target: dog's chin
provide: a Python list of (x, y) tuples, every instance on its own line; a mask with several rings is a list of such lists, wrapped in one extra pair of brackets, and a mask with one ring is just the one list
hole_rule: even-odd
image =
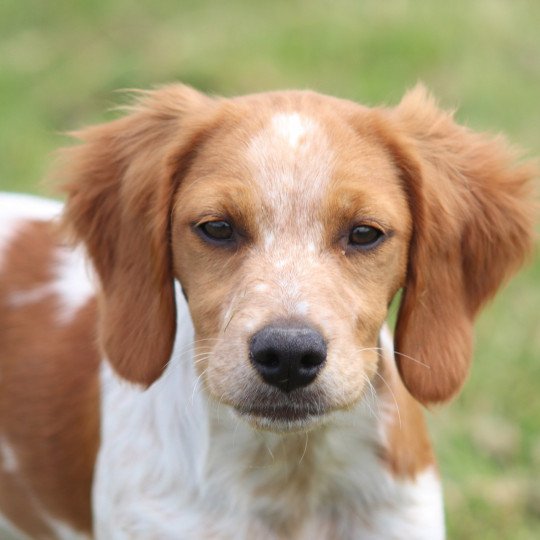
[(327, 414), (319, 411), (315, 412), (298, 408), (286, 408), (278, 409), (276, 408), (243, 410), (238, 408), (234, 408), (235, 413), (243, 420), (249, 423), (254, 429), (262, 431), (268, 431), (276, 433), (289, 433), (306, 432), (318, 427), (325, 423), (328, 418)]

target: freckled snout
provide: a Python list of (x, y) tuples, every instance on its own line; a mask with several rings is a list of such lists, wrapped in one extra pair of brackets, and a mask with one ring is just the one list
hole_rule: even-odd
[(326, 359), (327, 349), (325, 341), (322, 335), (311, 327), (302, 325), (281, 323), (266, 326), (253, 335), (250, 342), (249, 350), (251, 362), (266, 383), (276, 387), (285, 392), (290, 392), (298, 388), (308, 385), (314, 380)]

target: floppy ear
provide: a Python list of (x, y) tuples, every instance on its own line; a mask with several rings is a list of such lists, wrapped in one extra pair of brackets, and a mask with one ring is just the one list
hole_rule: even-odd
[(531, 164), (516, 164), (516, 155), (501, 138), (495, 139), (472, 132), (454, 122), (451, 114), (441, 111), (423, 88), (419, 86), (407, 94), (397, 108), (390, 113), (396, 131), (393, 150), (402, 172), (413, 218), (413, 236), (410, 248), (408, 273), (398, 317), (396, 332), (396, 360), (403, 382), (414, 397), (425, 404), (445, 401), (452, 397), (464, 383), (472, 356), (473, 320), (481, 307), (522, 263), (532, 246), (532, 206), (530, 202), (531, 181), (535, 173)]
[(99, 277), (101, 286), (100, 315), (98, 333), (100, 345), (115, 370), (127, 380), (148, 385), (160, 376), (171, 354), (175, 333), (175, 308), (170, 248), (169, 225), (172, 198), (178, 178), (186, 171), (207, 126), (214, 101), (185, 86), (176, 85), (143, 94), (136, 105), (130, 108), (128, 116), (109, 123), (89, 128), (75, 134), (84, 144), (65, 150), (62, 159), (65, 164), (61, 173), (66, 182), (64, 188), (68, 196), (64, 217), (65, 224), (84, 245)]

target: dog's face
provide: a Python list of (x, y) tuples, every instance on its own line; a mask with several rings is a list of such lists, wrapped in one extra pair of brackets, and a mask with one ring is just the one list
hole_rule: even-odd
[(332, 410), (351, 407), (362, 395), (377, 369), (378, 335), (392, 297), (404, 283), (411, 230), (411, 218), (400, 175), (388, 152), (372, 137), (362, 135), (323, 102), (280, 112), (262, 104), (248, 115), (239, 107), (233, 129), (217, 129), (201, 148), (176, 193), (172, 221), (172, 248), (175, 273), (187, 296), (196, 332), (197, 369), (212, 397), (231, 406), (256, 425), (278, 430), (305, 426)]
[(396, 328), (396, 363), (406, 388), (423, 404), (448, 400), (463, 385), (472, 353), (472, 324), (477, 311), (524, 259), (532, 242), (528, 189), (534, 171), (529, 165), (514, 165), (514, 156), (504, 143), (465, 130), (437, 107), (421, 88), (409, 93), (395, 109), (372, 109), (310, 92), (280, 92), (227, 100), (209, 98), (187, 87), (173, 86), (146, 94), (127, 117), (81, 132), (85, 144), (67, 151), (68, 201), (64, 219), (87, 250), (102, 283), (99, 336), (101, 347), (115, 370), (127, 380), (148, 385), (161, 376), (169, 360), (176, 331), (174, 281), (179, 280), (187, 298), (196, 333), (196, 368), (212, 398), (227, 404), (258, 427), (281, 430), (309, 427), (333, 410), (350, 408), (361, 398), (377, 370), (377, 337), (392, 298), (400, 287), (404, 288)]

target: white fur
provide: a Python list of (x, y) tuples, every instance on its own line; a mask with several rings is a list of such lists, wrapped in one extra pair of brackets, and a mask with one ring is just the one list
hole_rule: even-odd
[(252, 332), (256, 327), (257, 326), (255, 321), (251, 320), (249, 321), (247, 321), (244, 325), (245, 330), (248, 332)]
[(74, 250), (65, 249), (58, 252), (57, 256), (56, 271), (56, 278), (52, 286), (53, 291), (57, 296), (61, 305), (61, 310), (59, 314), (59, 321), (65, 323), (70, 321), (80, 308), (84, 306), (95, 293), (95, 278), (88, 263), (83, 249), (79, 247)]
[(305, 301), (300, 301), (302, 302), (298, 302), (295, 306), (295, 310), (297, 315), (303, 316), (307, 315), (308, 312), (310, 308), (309, 302)]
[(50, 220), (59, 216), (63, 207), (62, 203), (57, 201), (36, 196), (25, 194), (2, 192), (0, 199), (0, 218), (8, 220), (13, 219)]
[(272, 126), (275, 132), (281, 137), (294, 149), (298, 147), (302, 140), (309, 132), (313, 130), (314, 122), (310, 119), (304, 117), (297, 113), (287, 114), (276, 114), (272, 119)]
[(274, 244), (275, 238), (274, 234), (272, 233), (268, 233), (265, 237), (264, 242), (265, 248), (269, 248)]
[(0, 193), (0, 270), (2, 269), (5, 251), (21, 226), (27, 219), (36, 220), (47, 220), (56, 218), (60, 214), (62, 207), (61, 203), (33, 196), (13, 193)]
[(394, 354), (394, 345), (392, 336), (389, 328), (387, 324), (384, 324), (379, 334), (380, 345), (383, 350), (393, 358)]
[[(253, 137), (249, 144), (248, 157), (253, 166), (254, 179), (260, 184), (272, 220), (271, 227), (267, 227), (266, 247), (274, 247), (278, 232), (282, 236), (283, 230), (279, 230), (285, 223), (292, 209), (299, 223), (311, 223), (312, 210), (324, 196), (325, 189), (330, 179), (331, 165), (334, 155), (326, 135), (315, 120), (296, 113), (273, 115), (269, 124)], [(309, 240), (315, 241), (319, 239), (320, 230), (313, 230), (314, 238)], [(295, 205), (295, 201), (302, 201), (302, 205)]]
[(36, 303), (41, 301), (52, 293), (52, 288), (50, 284), (40, 286), (27, 290), (17, 290), (10, 293), (8, 297), (8, 301), (12, 307), (21, 307), (30, 304)]
[(19, 466), (16, 454), (12, 447), (3, 435), (0, 439), (0, 454), (2, 465), (3, 470), (9, 473), (13, 473), (17, 471)]

